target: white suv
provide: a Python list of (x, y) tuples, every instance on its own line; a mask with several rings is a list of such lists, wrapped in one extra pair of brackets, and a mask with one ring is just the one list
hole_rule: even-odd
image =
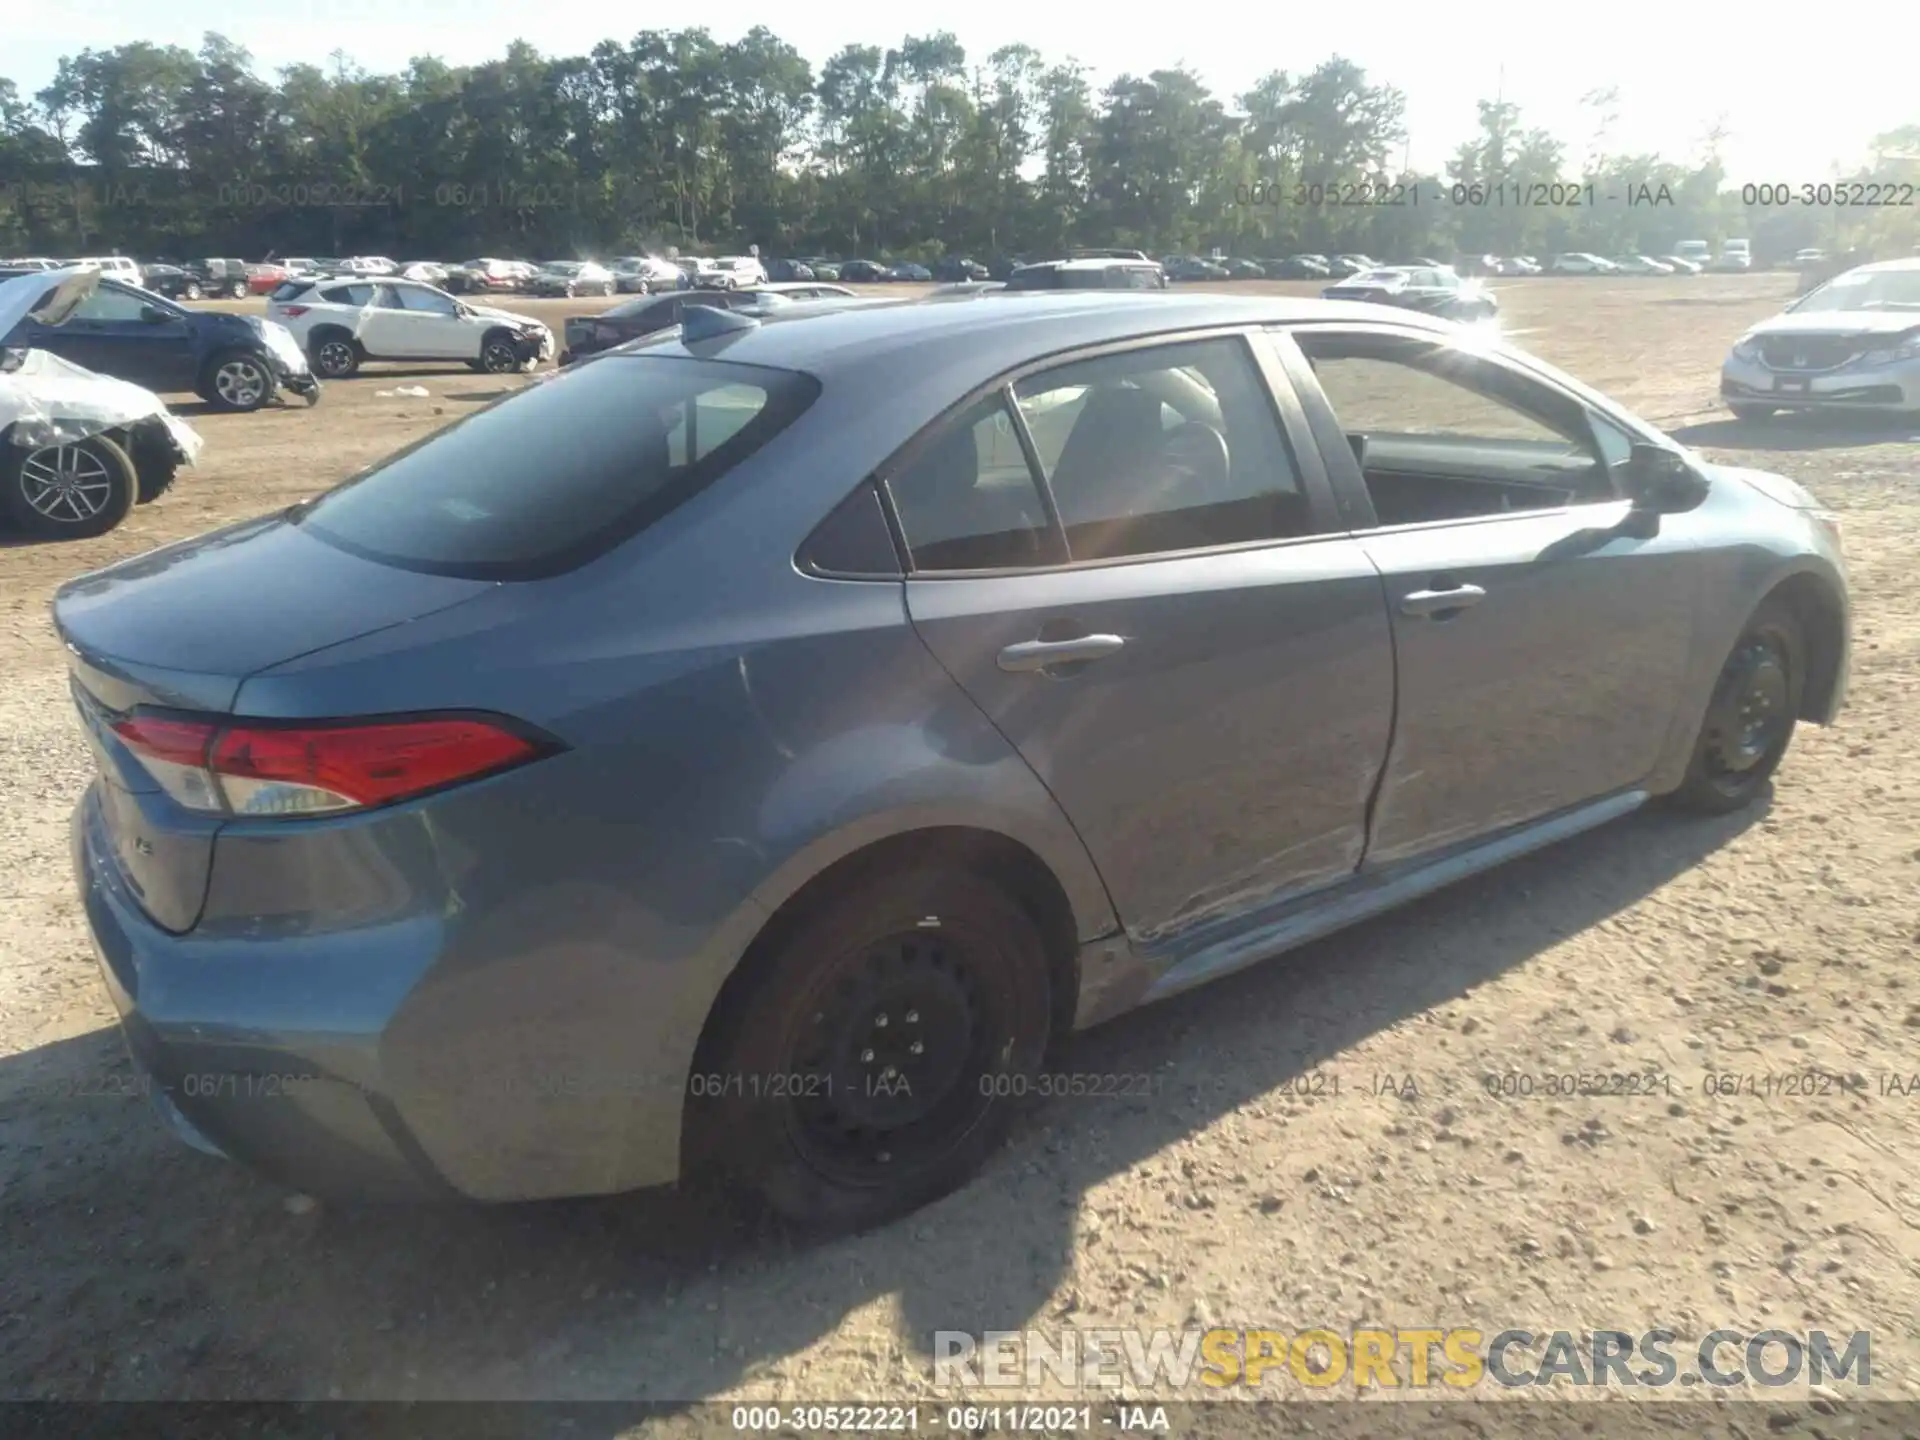
[(702, 288), (736, 289), (767, 284), (768, 279), (765, 270), (756, 258), (741, 256), (720, 257), (711, 262), (711, 269), (704, 268), (695, 276), (695, 284)]
[(349, 377), (366, 361), (463, 361), (475, 370), (502, 374), (531, 368), (554, 355), (555, 339), (549, 327), (529, 317), (465, 301), (430, 285), (396, 278), (365, 279), (296, 277), (282, 283), (269, 297), (268, 318), (287, 327), (305, 350), (316, 375), (330, 380)]

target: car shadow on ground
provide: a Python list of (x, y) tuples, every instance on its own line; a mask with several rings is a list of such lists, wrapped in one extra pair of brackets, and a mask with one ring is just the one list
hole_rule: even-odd
[[(1126, 1214), (1089, 1192), (1299, 1077), (1329, 1068), (1366, 1037), (1449, 1003), (1639, 901), (1764, 817), (1764, 803), (1738, 815), (1701, 821), (1650, 809), (1462, 884), (1416, 905), (1073, 1039), (1050, 1068), (1085, 1076), (1153, 1076), (1127, 1096), (1052, 1100), (1024, 1117), (1013, 1140), (971, 1186), (884, 1229), (850, 1239), (806, 1243), (771, 1222), (667, 1193), (497, 1207), (316, 1207), (169, 1138), (141, 1096), (111, 1028), (0, 1061), (0, 1126), (11, 1322), (0, 1328), (0, 1392), (17, 1398), (697, 1400), (752, 1381), (781, 1364), (790, 1378), (805, 1373), (806, 1351), (827, 1336), (870, 1357), (873, 1398), (900, 1390), (886, 1376), (929, 1373), (934, 1333), (1056, 1325), (1054, 1295), (1071, 1278), (1086, 1213), (1108, 1210), (1105, 1244), (1147, 1243), (1127, 1230), (1194, 1207), (1197, 1185), (1215, 1191), (1204, 1203), (1289, 1213), (1302, 1177), (1265, 1176), (1253, 1187), (1183, 1177), (1171, 1163), (1130, 1191)], [(1459, 1073), (1416, 1076), (1427, 1107), (1484, 1082), (1469, 1041), (1452, 1050)], [(1349, 1077), (1338, 1100), (1369, 1135), (1406, 1110)], [(1187, 1305), (1176, 1258), (1169, 1276), (1140, 1276), (1167, 1304)], [(617, 1406), (568, 1432), (588, 1440), (623, 1429)]]
[(1878, 444), (1920, 442), (1920, 416), (1885, 416), (1829, 414), (1784, 414), (1757, 421), (1720, 417), (1668, 431), (1672, 438), (1687, 445), (1735, 450), (1792, 452), (1855, 448)]

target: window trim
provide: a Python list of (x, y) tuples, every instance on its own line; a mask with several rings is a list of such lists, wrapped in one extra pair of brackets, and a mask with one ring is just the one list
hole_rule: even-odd
[[(1025, 361), (972, 390), (922, 428), (876, 468), (874, 474), (901, 556), (906, 580), (970, 580), (1098, 569), (1304, 544), (1348, 537), (1347, 527), (1340, 522), (1327, 471), (1307, 429), (1306, 416), (1284, 370), (1270, 363), (1270, 338), (1265, 324), (1236, 324), (1137, 335), (1051, 353)], [(926, 571), (915, 567), (891, 486), (895, 476), (916, 462), (966, 412), (995, 395), (1009, 410), (1057, 543), (1069, 555), (1049, 480), (1012, 392), (1028, 377), (1075, 363), (1119, 354), (1219, 339), (1238, 339), (1266, 396), (1277, 431), (1307, 503), (1312, 534), (1267, 537), (1221, 545), (1080, 560), (1053, 560), (1033, 565)]]
[[(899, 584), (907, 574), (906, 548), (893, 511), (877, 480), (870, 478), (863, 481), (827, 511), (796, 548), (793, 560), (794, 567), (804, 578), (842, 583)], [(869, 498), (878, 506), (883, 524), (891, 541), (895, 568), (888, 572), (854, 572), (837, 570), (820, 564), (812, 555), (819, 536), (850, 503), (863, 496)]]
[[(1455, 351), (1556, 395), (1588, 417), (1596, 413), (1637, 438), (1644, 427), (1623, 422), (1619, 415), (1596, 405), (1551, 378), (1501, 353), (1466, 351), (1448, 332), (1374, 322), (1331, 321), (1275, 324), (1268, 327), (1270, 337), (1285, 337), (1289, 343), (1282, 351), (1320, 448), (1336, 481), (1343, 512), (1351, 516), (1352, 535), (1389, 534), (1585, 514), (1603, 506), (1625, 504), (1627, 498), (1616, 493), (1614, 499), (1389, 525), (1381, 524), (1342, 425), (1295, 337), (1301, 334), (1329, 334), (1358, 338), (1373, 337), (1427, 344)], [(1597, 436), (1589, 433), (1588, 440), (1598, 462), (1605, 464)]]

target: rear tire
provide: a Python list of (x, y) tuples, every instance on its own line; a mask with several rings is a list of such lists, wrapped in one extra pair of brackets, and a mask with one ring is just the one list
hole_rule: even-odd
[(853, 885), (803, 917), (728, 1000), (696, 1063), (685, 1119), (690, 1176), (744, 1186), (785, 1219), (807, 1230), (837, 1233), (873, 1226), (924, 1205), (966, 1182), (1003, 1138), (1021, 1099), (1032, 1094), (1049, 1039), (1052, 1001), (1046, 950), (1040, 930), (1023, 907), (997, 885), (969, 871), (926, 865)]
[(1749, 805), (1767, 785), (1791, 743), (1804, 692), (1807, 648), (1798, 615), (1782, 601), (1769, 598), (1754, 612), (1724, 664), (1705, 714), (1685, 779), (1669, 800), (1679, 808), (1705, 814), (1726, 814)]
[(183, 291), (184, 298), (190, 301), (197, 301), (203, 298), (203, 292), (198, 282), (188, 282)]
[(0, 511), (14, 528), (33, 539), (52, 540), (90, 538), (107, 533), (121, 523), (134, 506), (139, 479), (132, 460), (118, 443), (101, 434), (66, 445), (31, 448), (0, 438)]
[(1757, 422), (1769, 419), (1776, 413), (1774, 407), (1759, 405), (1729, 403), (1728, 408), (1737, 420), (1744, 422)]
[(316, 377), (327, 380), (349, 378), (357, 372), (362, 361), (360, 347), (349, 333), (336, 327), (329, 327), (317, 331), (309, 338), (309, 363)]
[(249, 298), (249, 287), (247, 283), (242, 281), (235, 281), (229, 287), (228, 294), (231, 299), (238, 300)]

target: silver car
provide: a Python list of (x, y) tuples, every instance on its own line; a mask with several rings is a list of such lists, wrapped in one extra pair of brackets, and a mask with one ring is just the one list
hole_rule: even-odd
[(1834, 278), (1793, 302), (1782, 314), (1750, 329), (1736, 344), (1722, 367), (1721, 398), (1739, 419), (1763, 419), (1781, 410), (1920, 414), (1920, 257), (1859, 266)]
[(97, 774), (74, 820), (78, 886), (128, 1042), (167, 1118), (190, 1142), (316, 1192), (522, 1199), (720, 1178), (827, 1229), (876, 1223), (960, 1184), (1033, 1098), (1123, 1094), (1136, 1081), (1077, 1070), (1068, 1036), (1665, 798), (1693, 811), (1726, 812), (1762, 796), (1800, 721), (1831, 722), (1847, 690), (1849, 596), (1834, 523), (1791, 481), (1708, 464), (1585, 386), (1488, 336), (1397, 308), (1226, 295), (999, 291), (948, 301), (822, 301), (752, 316), (695, 306), (679, 329), (619, 347), (472, 414), (315, 500), (73, 580), (54, 604)]

